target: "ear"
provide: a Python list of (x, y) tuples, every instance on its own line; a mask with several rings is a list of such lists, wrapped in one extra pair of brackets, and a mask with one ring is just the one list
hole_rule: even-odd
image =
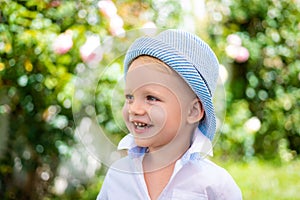
[(189, 108), (188, 115), (187, 119), (188, 123), (193, 124), (198, 122), (203, 118), (204, 114), (204, 110), (202, 104), (198, 98), (195, 98), (191, 103)]

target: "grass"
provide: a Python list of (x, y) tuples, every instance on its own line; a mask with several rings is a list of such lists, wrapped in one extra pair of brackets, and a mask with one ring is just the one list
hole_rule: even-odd
[(232, 162), (226, 163), (216, 162), (220, 165), (227, 169), (233, 177), (239, 186), (242, 191), (244, 200), (300, 200), (300, 160), (279, 165), (271, 162), (254, 161), (247, 163), (234, 163)]

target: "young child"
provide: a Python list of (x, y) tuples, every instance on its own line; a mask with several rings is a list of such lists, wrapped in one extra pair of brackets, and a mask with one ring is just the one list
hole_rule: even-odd
[(242, 199), (241, 191), (227, 171), (207, 159), (207, 155), (212, 156), (212, 142), (216, 129), (216, 122), (212, 100), (212, 96), (216, 87), (219, 66), (217, 58), (209, 46), (199, 38), (192, 34), (179, 30), (167, 30), (154, 37), (143, 37), (136, 40), (129, 49), (125, 57), (124, 65), (125, 69), (125, 95), (126, 101), (123, 108), (123, 115), (127, 128), (131, 132), (120, 141), (118, 149), (128, 149), (128, 155), (114, 163), (109, 170), (97, 199), (102, 200), (110, 199), (115, 200), (123, 199), (134, 200), (153, 200), (178, 199), (182, 200), (203, 199), (226, 199), (231, 200)]

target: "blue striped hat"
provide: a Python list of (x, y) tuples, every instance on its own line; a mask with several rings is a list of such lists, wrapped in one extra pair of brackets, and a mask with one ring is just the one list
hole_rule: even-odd
[(154, 37), (142, 37), (134, 41), (134, 42), (128, 50), (125, 57), (124, 64), (125, 75), (127, 74), (128, 68), (133, 60), (139, 56), (146, 55), (154, 57), (162, 61), (178, 73), (192, 89), (201, 101), (205, 111), (205, 115), (204, 119), (200, 121), (198, 127), (202, 133), (212, 141), (216, 130), (216, 119), (212, 100), (212, 96), (215, 91), (218, 77), (219, 65), (218, 61), (214, 53), (208, 45), (202, 40), (193, 34), (180, 30), (174, 30), (170, 29), (162, 32)]

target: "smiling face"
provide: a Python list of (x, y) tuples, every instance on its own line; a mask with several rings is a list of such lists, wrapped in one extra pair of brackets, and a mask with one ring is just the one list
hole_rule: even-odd
[(190, 115), (194, 105), (198, 101), (195, 94), (178, 74), (163, 63), (156, 59), (146, 56), (142, 56), (134, 60), (130, 66), (126, 77), (125, 94), (126, 101), (123, 108), (123, 116), (127, 127), (134, 136), (136, 144), (143, 147), (148, 147), (150, 151), (154, 151), (168, 144), (172, 141), (179, 140), (189, 144), (191, 135), (189, 132), (197, 126), (197, 121), (190, 120)]

